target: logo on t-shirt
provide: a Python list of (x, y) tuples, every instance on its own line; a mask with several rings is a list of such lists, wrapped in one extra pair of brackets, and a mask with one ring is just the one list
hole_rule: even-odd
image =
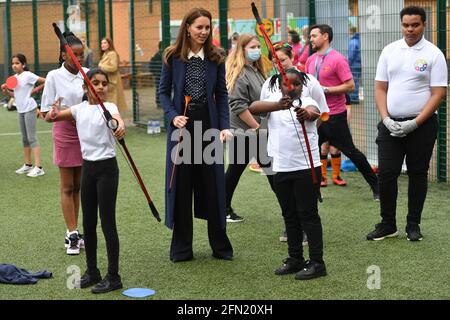
[(422, 72), (426, 71), (428, 64), (426, 60), (424, 59), (417, 59), (414, 66), (416, 71)]

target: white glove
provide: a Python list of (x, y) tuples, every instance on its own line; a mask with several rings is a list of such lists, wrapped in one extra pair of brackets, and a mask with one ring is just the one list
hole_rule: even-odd
[(412, 132), (418, 128), (418, 127), (417, 123), (415, 119), (411, 119), (413, 120), (402, 121), (404, 122), (399, 122), (401, 129), (400, 127), (400, 132), (405, 135), (406, 135)]
[(389, 117), (385, 117), (383, 120), (383, 123), (387, 129), (391, 132), (391, 135), (396, 136), (399, 134), (400, 134), (400, 128), (401, 130), (400, 123), (395, 121)]

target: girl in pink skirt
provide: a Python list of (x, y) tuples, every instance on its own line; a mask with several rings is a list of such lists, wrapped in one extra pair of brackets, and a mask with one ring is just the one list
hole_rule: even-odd
[[(54, 163), (59, 167), (60, 175), (60, 182), (61, 204), (64, 218), (67, 229), (65, 239), (65, 245), (67, 254), (72, 255), (78, 255), (80, 251), (80, 247), (84, 247), (84, 243), (77, 229), (78, 221), (78, 215), (80, 204), (80, 187), (82, 158), (80, 145), (75, 124), (73, 121), (64, 121), (55, 123), (53, 127), (54, 157)], [(83, 78), (76, 66), (62, 44), (60, 46), (60, 68), (49, 72), (46, 79), (47, 79), (42, 98), (41, 112), (49, 112), (55, 103), (62, 109), (81, 103), (84, 92), (82, 87), (83, 83)], [(84, 48), (82, 42), (72, 33), (63, 34), (66, 39), (78, 61), (82, 63), (84, 55)]]

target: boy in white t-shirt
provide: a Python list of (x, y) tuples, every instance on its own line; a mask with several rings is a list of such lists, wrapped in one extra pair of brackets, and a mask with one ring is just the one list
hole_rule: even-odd
[[(15, 98), (22, 138), (24, 157), (24, 165), (15, 172), (18, 174), (27, 174), (28, 177), (37, 177), (45, 174), (41, 162), (41, 152), (36, 133), (36, 114), (38, 114), (36, 101), (30, 96), (39, 90), (45, 82), (45, 78), (40, 77), (29, 71), (27, 65), (26, 57), (20, 53), (12, 56), (12, 68), (17, 79), (18, 84), (13, 90), (9, 90), (5, 84), (1, 85), (2, 90), (10, 96)], [(35, 163), (33, 168), (31, 157), (31, 151), (33, 151)], [(41, 84), (38, 88), (34, 89), (35, 82)]]
[(421, 217), (427, 193), (427, 184), (429, 164), (438, 132), (437, 110), (446, 93), (448, 78), (446, 61), (442, 52), (433, 44), (424, 38), (426, 23), (426, 14), (423, 8), (412, 6), (402, 9), (400, 16), (404, 38), (388, 45), (383, 49), (378, 62), (375, 83), (375, 100), (382, 120), (378, 125), (378, 135), (376, 140), (378, 147), (380, 204), (381, 223), (377, 224), (374, 230), (367, 235), (367, 240), (380, 240), (398, 235), (396, 223), (396, 214), (398, 187), (397, 181), (402, 169), (403, 163), (406, 159), (408, 178), (408, 212), (405, 232), (409, 241), (420, 241), (423, 237), (420, 229)]
[[(307, 78), (305, 74), (295, 69), (287, 69), (286, 74), (294, 89), (293, 99), (288, 94), (288, 89), (285, 83), (281, 86), (282, 98), (275, 94), (264, 101), (254, 101), (249, 108), (250, 112), (257, 114), (271, 112), (268, 116), (268, 125), (269, 135), (268, 150), (269, 156), (273, 157), (274, 185), (274, 190), (277, 196), (285, 223), (287, 235), (288, 251), (289, 256), (275, 272), (276, 276), (296, 273), (295, 280), (308, 280), (326, 275), (326, 268), (323, 259), (323, 250), (322, 227), (318, 211), (318, 201), (320, 185), (317, 180), (315, 184), (312, 179), (311, 164), (316, 173), (316, 177), (320, 177), (321, 167), (319, 152), (316, 122), (321, 113), (328, 110), (322, 110), (312, 98), (303, 98), (303, 107), (300, 98)], [(299, 121), (304, 122), (313, 158), (313, 164), (309, 163), (305, 141)], [(309, 246), (310, 261), (304, 261), (302, 242), (303, 238), (302, 230), (307, 234)], [(282, 84), (282, 79), (280, 75), (278, 81)]]

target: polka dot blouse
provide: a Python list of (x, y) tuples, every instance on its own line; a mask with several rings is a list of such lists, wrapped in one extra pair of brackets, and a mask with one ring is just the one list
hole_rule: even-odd
[(191, 102), (198, 103), (204, 103), (207, 101), (206, 88), (206, 61), (197, 56), (192, 56), (189, 60), (186, 66), (186, 74), (185, 91), (185, 95), (189, 95), (191, 98)]

